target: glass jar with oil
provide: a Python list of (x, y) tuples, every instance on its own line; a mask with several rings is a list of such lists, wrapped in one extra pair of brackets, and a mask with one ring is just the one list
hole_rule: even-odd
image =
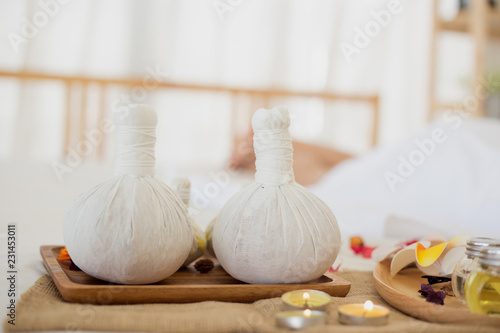
[(467, 305), (471, 312), (483, 314), (493, 314), (500, 315), (500, 246), (490, 246), (482, 249), (477, 259), (479, 267), (470, 274), (466, 281), (465, 288), (465, 294)]
[(470, 273), (479, 267), (477, 260), (481, 249), (488, 246), (500, 246), (500, 240), (482, 237), (473, 237), (466, 240), (466, 244), (465, 257), (460, 260), (455, 267), (452, 276), (452, 288), (455, 296), (462, 304), (466, 305), (466, 302), (464, 294), (465, 283)]

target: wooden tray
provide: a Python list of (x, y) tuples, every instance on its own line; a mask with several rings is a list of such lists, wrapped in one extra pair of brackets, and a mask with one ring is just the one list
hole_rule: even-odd
[(485, 315), (471, 313), (466, 306), (460, 303), (455, 297), (447, 296), (444, 301), (445, 305), (443, 306), (427, 302), (418, 292), (422, 283), (428, 283), (426, 279), (420, 277), (424, 274), (415, 267), (402, 270), (393, 278), (391, 278), (390, 269), (390, 260), (386, 260), (376, 265), (373, 272), (374, 282), (377, 291), (382, 298), (394, 307), (403, 312), (411, 316), (431, 322), (444, 323), (476, 323), (486, 325), (495, 325), (500, 326), (500, 317)]
[(186, 303), (204, 301), (250, 302), (266, 298), (278, 297), (288, 291), (300, 289), (313, 289), (323, 291), (333, 296), (342, 297), (346, 296), (350, 289), (350, 282), (340, 278), (331, 273), (327, 273), (317, 280), (306, 284), (247, 284), (233, 278), (223, 270), (218, 263), (210, 273), (201, 274), (192, 267), (182, 268), (170, 277), (155, 284), (143, 285), (119, 285), (96, 279), (81, 271), (69, 270), (70, 260), (58, 261), (57, 256), (62, 246), (41, 246), (40, 250), (45, 266), (65, 301), (79, 303), (102, 304), (170, 303)]

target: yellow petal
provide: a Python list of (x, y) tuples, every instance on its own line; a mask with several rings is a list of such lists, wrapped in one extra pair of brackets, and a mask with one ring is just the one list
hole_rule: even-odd
[[(391, 276), (393, 277), (401, 270), (405, 267), (415, 262), (416, 261), (415, 256), (415, 250), (417, 243), (414, 243), (407, 246), (396, 253), (393, 258), (391, 262), (390, 270), (391, 272)], [(422, 240), (421, 243), (425, 246), (430, 246), (431, 242)]]
[(448, 243), (449, 242), (445, 242), (431, 247), (427, 249), (421, 244), (417, 242), (416, 249), (416, 255), (417, 261), (421, 266), (426, 267), (431, 265), (438, 259), (445, 249)]
[(195, 236), (199, 248), (201, 253), (204, 253), (206, 248), (206, 242), (204, 237), (201, 237)]

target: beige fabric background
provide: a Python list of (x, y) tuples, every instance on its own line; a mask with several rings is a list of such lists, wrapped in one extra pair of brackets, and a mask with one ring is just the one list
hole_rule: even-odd
[[(19, 300), (17, 310), (16, 326), (4, 324), (5, 331), (56, 330), (142, 331), (151, 332), (287, 332), (287, 330), (275, 328), (274, 314), (281, 310), (281, 300), (277, 298), (263, 300), (250, 304), (215, 302), (206, 302), (187, 304), (156, 304), (100, 306), (64, 303), (49, 274), (40, 278)], [(361, 303), (368, 299), (373, 300), (375, 304), (380, 304), (390, 307), (376, 293), (372, 280), (372, 272), (342, 272), (337, 274), (352, 283), (351, 291), (346, 298), (334, 298), (327, 311), (328, 317), (326, 326), (311, 327), (307, 332), (411, 332), (498, 332), (499, 327), (483, 327), (479, 325), (452, 325), (434, 324), (411, 318), (392, 308), (389, 325), (378, 327), (365, 327), (345, 326), (338, 323), (337, 309), (339, 305), (351, 303)]]

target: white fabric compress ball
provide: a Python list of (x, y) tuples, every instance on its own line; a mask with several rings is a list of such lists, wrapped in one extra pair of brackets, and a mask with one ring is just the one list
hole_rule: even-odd
[(124, 113), (115, 114), (117, 152), (116, 152), (115, 176), (79, 196), (65, 218), (64, 225), (64, 240), (69, 253), (76, 265), (88, 274), (99, 279), (124, 284), (144, 284), (157, 282), (168, 277), (179, 269), (188, 256), (191, 248), (193, 236), (186, 207), (177, 194), (160, 180), (154, 177), (155, 161), (154, 149), (156, 140), (155, 131), (157, 120), (156, 112), (150, 107), (145, 105), (132, 106)]
[(318, 278), (327, 271), (336, 259), (340, 246), (340, 233), (335, 217), (326, 204), (303, 187), (295, 182), (293, 174), (293, 154), (292, 141), (288, 130), (289, 118), (287, 110), (283, 107), (276, 107), (271, 110), (259, 109), (254, 115), (252, 121), (254, 132), (254, 146), (256, 157), (256, 166), (255, 183), (242, 190), (229, 200), (216, 219), (213, 232), (213, 246), (217, 258), (225, 270), (235, 278), (248, 283), (298, 283), (311, 281)]

